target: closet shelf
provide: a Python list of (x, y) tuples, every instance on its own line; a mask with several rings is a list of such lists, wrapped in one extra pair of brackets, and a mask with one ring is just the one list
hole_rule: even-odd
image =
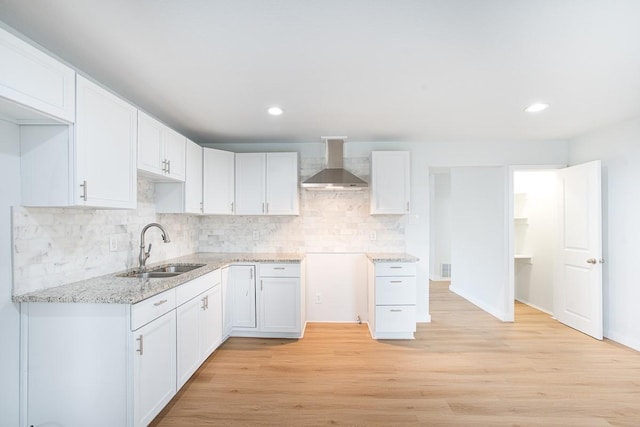
[(515, 261), (520, 260), (528, 261), (529, 264), (533, 263), (532, 262), (532, 255), (526, 254), (515, 254), (514, 257)]

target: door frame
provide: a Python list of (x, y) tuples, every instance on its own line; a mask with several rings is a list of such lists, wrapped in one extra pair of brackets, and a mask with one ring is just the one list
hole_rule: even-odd
[(507, 255), (508, 275), (508, 282), (505, 305), (507, 309), (506, 317), (505, 321), (515, 322), (515, 264), (514, 260), (515, 252), (515, 236), (514, 213), (514, 208), (515, 198), (514, 189), (515, 171), (538, 171), (562, 169), (569, 166), (565, 164), (553, 164), (551, 165), (512, 165), (508, 166), (507, 193), (507, 200), (506, 207), (507, 211), (508, 245)]

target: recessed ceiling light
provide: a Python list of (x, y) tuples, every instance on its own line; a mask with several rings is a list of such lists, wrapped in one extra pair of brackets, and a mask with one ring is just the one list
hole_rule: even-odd
[(533, 113), (540, 112), (548, 108), (550, 104), (544, 103), (534, 103), (527, 107), (524, 111), (528, 113)]
[(276, 116), (282, 115), (283, 113), (283, 109), (279, 107), (275, 106), (271, 106), (273, 107), (268, 108), (267, 112), (271, 115)]

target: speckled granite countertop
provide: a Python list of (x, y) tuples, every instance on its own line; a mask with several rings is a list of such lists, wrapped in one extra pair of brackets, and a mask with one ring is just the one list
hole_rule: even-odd
[(174, 277), (145, 279), (139, 278), (118, 277), (118, 275), (136, 270), (131, 269), (38, 291), (13, 296), (13, 302), (83, 303), (133, 304), (155, 295), (165, 290), (173, 288), (214, 270), (232, 263), (249, 262), (299, 263), (304, 258), (304, 254), (216, 253), (198, 253), (147, 265), (149, 270), (171, 264), (206, 264), (204, 266)]
[(415, 262), (419, 261), (419, 258), (405, 253), (367, 253), (367, 258), (373, 262)]
[[(254, 263), (299, 263), (305, 258), (304, 254), (291, 253), (281, 254), (257, 253), (252, 254), (244, 253), (198, 253), (147, 265), (149, 270), (171, 264), (205, 264), (204, 266), (181, 274), (177, 276), (164, 278), (152, 278), (118, 277), (118, 275), (131, 272), (137, 269), (132, 269), (20, 295), (13, 295), (13, 302), (83, 303), (133, 304), (194, 279), (207, 273), (233, 263), (249, 262)], [(367, 254), (368, 258), (374, 262), (417, 262), (418, 258), (408, 254), (386, 253)]]

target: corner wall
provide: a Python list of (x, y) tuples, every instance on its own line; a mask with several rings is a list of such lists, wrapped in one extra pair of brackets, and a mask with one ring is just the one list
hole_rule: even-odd
[(19, 126), (0, 120), (0, 183), (0, 245), (0, 393), (0, 427), (13, 427), (19, 424), (19, 381), (20, 363), (19, 359), (20, 339), (20, 326), (19, 305), (11, 302), (12, 288), (12, 278), (11, 263), (12, 255), (11, 232), (11, 206), (20, 204), (20, 165)]

